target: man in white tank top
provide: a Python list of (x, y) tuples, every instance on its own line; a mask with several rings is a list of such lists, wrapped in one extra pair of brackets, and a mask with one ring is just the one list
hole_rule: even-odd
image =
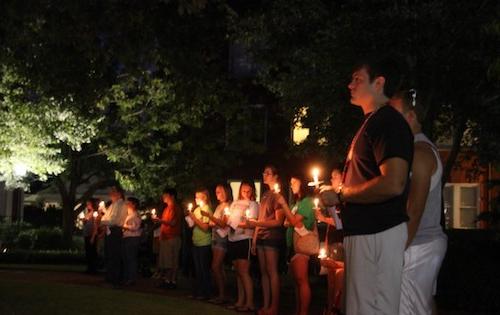
[(408, 239), (405, 252), (400, 305), (400, 314), (436, 314), (433, 298), (435, 294), (437, 278), (447, 247), (447, 238), (440, 225), (441, 213), (441, 180), (443, 167), (436, 147), (422, 132), (418, 113), (420, 109), (416, 101), (416, 90), (398, 92), (391, 100), (391, 105), (403, 114), (414, 135), (414, 156), (411, 171), (411, 179), (407, 210), (409, 218), (408, 225)]

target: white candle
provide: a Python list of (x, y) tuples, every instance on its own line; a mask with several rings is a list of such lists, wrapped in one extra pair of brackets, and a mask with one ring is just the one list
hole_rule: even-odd
[(312, 170), (313, 180), (316, 186), (317, 184), (318, 186), (319, 180), (319, 176), (320, 170), (317, 168), (313, 168)]
[(103, 201), (102, 200), (99, 204), (99, 209), (104, 209), (105, 207), (105, 202)]
[(275, 183), (273, 188), (275, 193), (279, 193), (280, 191), (280, 187), (278, 183)]
[(78, 217), (79, 217), (79, 219), (83, 220), (85, 218), (85, 214), (82, 212), (81, 212)]
[(94, 211), (93, 214), (93, 218), (97, 218), (98, 216), (98, 211)]
[(224, 211), (224, 215), (229, 216), (230, 216), (230, 212), (228, 207), (225, 207)]
[(316, 209), (319, 208), (319, 198), (315, 198), (314, 200), (314, 204)]
[(191, 213), (193, 206), (193, 205), (194, 204), (190, 203), (188, 205), (188, 211), (190, 211)]
[(245, 214), (245, 216), (247, 219), (251, 217), (251, 214), (250, 209), (246, 209)]

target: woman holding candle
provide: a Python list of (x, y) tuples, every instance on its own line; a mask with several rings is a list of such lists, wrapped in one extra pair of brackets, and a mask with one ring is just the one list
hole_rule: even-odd
[(138, 263), (138, 252), (142, 233), (141, 224), (141, 220), (137, 212), (139, 204), (139, 200), (135, 198), (129, 197), (126, 202), (127, 208), (127, 216), (123, 225), (122, 257), (124, 274), (124, 285), (133, 285), (137, 279)]
[(258, 217), (258, 205), (255, 201), (255, 188), (253, 182), (249, 181), (242, 181), (239, 190), (238, 200), (233, 202), (230, 209), (230, 215), (228, 219), (228, 224), (231, 228), (228, 238), (228, 253), (233, 263), (234, 269), (236, 270), (238, 295), (236, 303), (227, 307), (241, 312), (248, 311), (254, 311), (253, 284), (249, 271), (250, 265), (250, 253), (252, 238), (254, 231), (247, 222), (247, 220)]
[[(343, 241), (343, 232), (341, 226), (337, 226), (335, 219), (337, 208), (333, 207), (328, 208), (329, 216), (325, 216), (322, 212), (320, 208), (316, 205), (316, 217), (318, 221), (326, 223), (329, 227), (327, 230), (327, 239), (331, 244), (328, 249), (325, 248), (325, 254), (324, 257), (319, 257), (321, 266), (327, 268), (328, 275), (327, 308), (324, 314), (337, 314), (341, 307), (341, 296), (344, 289), (344, 253), (342, 241)], [(339, 168), (334, 168), (331, 173), (331, 186), (336, 187), (342, 182), (342, 174)], [(333, 227), (334, 231), (330, 231)], [(329, 256), (326, 253), (328, 251)]]
[(213, 214), (209, 212), (203, 211), (201, 213), (209, 218), (210, 222), (209, 224), (212, 229), (212, 270), (219, 293), (218, 297), (210, 300), (211, 303), (218, 304), (222, 304), (226, 303), (225, 288), (224, 258), (227, 251), (227, 240), (228, 228), (226, 223), (229, 209), (232, 201), (232, 194), (231, 189), (226, 185), (220, 184), (216, 186), (215, 193), (219, 203)]
[[(296, 315), (307, 315), (311, 298), (311, 293), (308, 276), (309, 255), (300, 252), (299, 248), (294, 247), (294, 238), (303, 237), (294, 231), (294, 227), (289, 225), (287, 220), (284, 226), (288, 226), (286, 238), (287, 238), (287, 245), (291, 250), (291, 254), (290, 264), (296, 287)], [(315, 217), (313, 209), (313, 202), (309, 194), (307, 185), (304, 179), (300, 176), (291, 176), (290, 184), (294, 198), (295, 203), (292, 210), (297, 221), (302, 223), (295, 226), (298, 228), (302, 226), (311, 234), (315, 228)]]
[(212, 211), (210, 207), (209, 192), (205, 189), (198, 189), (195, 194), (196, 203), (198, 206), (192, 211), (187, 211), (187, 217), (193, 221), (193, 231), (192, 236), (193, 246), (192, 251), (195, 270), (196, 286), (192, 296), (197, 299), (204, 300), (209, 299), (211, 294), (210, 260), (211, 248), (211, 229), (209, 224), (210, 220), (208, 216), (203, 215), (202, 211), (212, 214)]
[(262, 197), (259, 212), (258, 220), (249, 220), (248, 225), (255, 228), (252, 246), (252, 253), (257, 252), (261, 274), (261, 278), (263, 295), (263, 305), (258, 314), (274, 315), (278, 313), (279, 305), (280, 283), (278, 267), (280, 252), (285, 246), (285, 234), (283, 229), (283, 225), (285, 214), (290, 217), (291, 224), (295, 226), (295, 220), (289, 209), (283, 197), (279, 192), (279, 178), (277, 170), (274, 166), (269, 165), (265, 167), (263, 174), (263, 181), (270, 189), (266, 191)]

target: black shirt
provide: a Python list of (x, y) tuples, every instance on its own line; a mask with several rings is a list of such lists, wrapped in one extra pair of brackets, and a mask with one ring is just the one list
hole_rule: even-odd
[[(368, 114), (364, 124), (360, 129), (354, 143), (352, 159), (347, 162), (344, 183), (347, 187), (363, 183), (381, 175), (379, 167), (386, 159), (397, 157), (407, 160), (410, 171), (413, 155), (413, 136), (409, 126), (400, 113), (390, 106), (383, 106), (372, 114)], [(406, 205), (409, 188), (409, 181), (407, 177), (405, 191), (400, 195), (380, 203), (366, 204), (347, 203), (342, 214), (345, 235), (358, 235), (379, 233), (408, 220), (406, 212)]]

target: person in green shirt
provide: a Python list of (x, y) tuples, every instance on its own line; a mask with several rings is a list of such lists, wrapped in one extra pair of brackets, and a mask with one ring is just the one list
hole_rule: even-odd
[(194, 223), (192, 237), (193, 245), (192, 252), (196, 278), (196, 285), (194, 289), (193, 298), (205, 300), (210, 298), (211, 294), (211, 278), (210, 267), (211, 241), (212, 237), (211, 230), (209, 223), (210, 221), (209, 217), (203, 214), (203, 212), (212, 214), (208, 190), (204, 189), (198, 189), (195, 194), (195, 199), (198, 206), (192, 211), (188, 211), (188, 215)]
[(284, 225), (288, 226), (286, 238), (288, 247), (292, 250), (292, 257), (290, 261), (291, 270), (295, 281), (296, 289), (296, 315), (307, 315), (311, 298), (311, 291), (308, 278), (308, 272), (309, 256), (296, 251), (293, 247), (294, 227), (300, 228), (305, 227), (311, 234), (315, 228), (315, 219), (314, 206), (306, 181), (300, 176), (295, 175), (291, 177), (290, 186), (292, 190), (295, 203), (292, 209), (296, 222), (300, 222), (291, 227), (286, 221)]

